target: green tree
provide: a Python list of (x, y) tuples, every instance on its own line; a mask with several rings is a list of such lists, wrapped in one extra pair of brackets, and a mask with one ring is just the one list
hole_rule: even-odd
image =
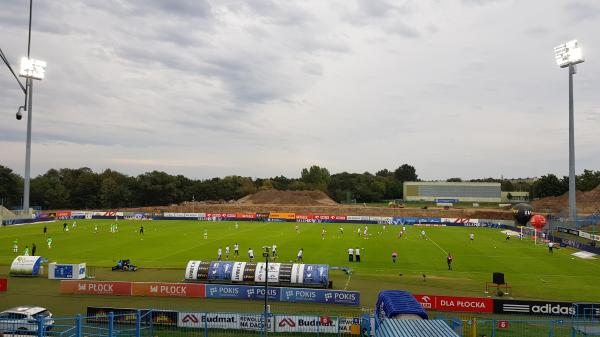
[(449, 178), (445, 181), (448, 182), (462, 182), (463, 180), (461, 178), (457, 177), (452, 177), (454, 178)]
[(394, 171), (394, 176), (399, 182), (403, 183), (409, 181), (418, 181), (418, 176), (416, 173), (416, 169), (412, 166), (407, 164), (403, 164)]
[(14, 207), (19, 209), (23, 195), (23, 179), (18, 175), (14, 173), (10, 168), (0, 165), (0, 198), (4, 206), (8, 208)]
[(177, 181), (173, 176), (161, 171), (152, 171), (139, 175), (136, 179), (136, 189), (135, 193), (136, 197), (136, 204), (140, 206), (150, 206), (169, 205), (177, 202)]
[(531, 198), (541, 198), (549, 196), (558, 196), (564, 194), (568, 189), (568, 179), (565, 186), (565, 179), (559, 179), (555, 174), (549, 174), (541, 177), (533, 183), (531, 191)]
[(60, 175), (58, 170), (52, 169), (43, 174), (31, 180), (31, 205), (38, 205), (46, 209), (62, 209), (71, 207), (69, 192), (66, 187), (62, 184)]
[(578, 190), (585, 191), (589, 191), (595, 188), (600, 185), (600, 171), (594, 171), (585, 169), (582, 174), (576, 176), (576, 186)]
[(308, 169), (304, 168), (301, 172), (301, 180), (308, 186), (312, 189), (317, 189), (326, 192), (331, 177), (329, 172), (326, 168), (322, 168), (318, 166), (314, 165)]

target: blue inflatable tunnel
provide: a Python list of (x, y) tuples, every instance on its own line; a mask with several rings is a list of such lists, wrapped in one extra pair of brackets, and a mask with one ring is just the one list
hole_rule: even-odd
[(395, 318), (401, 315), (415, 315), (423, 319), (428, 319), (428, 315), (419, 302), (408, 292), (397, 290), (388, 290), (380, 292), (376, 306), (376, 321), (379, 322), (386, 318)]

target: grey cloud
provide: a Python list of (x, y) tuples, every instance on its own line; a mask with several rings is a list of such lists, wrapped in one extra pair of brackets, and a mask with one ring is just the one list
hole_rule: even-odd
[(406, 38), (417, 38), (421, 36), (421, 34), (416, 28), (409, 25), (402, 21), (397, 21), (389, 26), (387, 29), (388, 32), (391, 33), (397, 34)]
[(463, 3), (467, 5), (478, 5), (483, 6), (498, 3), (508, 1), (506, 0), (462, 0)]
[(212, 6), (205, 0), (180, 0), (174, 1), (152, 0), (140, 0), (130, 1), (108, 0), (99, 1), (93, 0), (82, 0), (86, 5), (92, 8), (108, 12), (114, 15), (125, 16), (138, 16), (157, 15), (162, 16), (167, 15), (190, 18), (206, 18), (212, 16)]
[(598, 18), (600, 15), (600, 6), (593, 5), (588, 2), (571, 2), (565, 5), (565, 9), (568, 15), (570, 20), (575, 22), (579, 22), (587, 20), (592, 20)]
[[(539, 0), (524, 3), (507, 18), (497, 8), (479, 9), (477, 5), (504, 4), (500, 1), (347, 1), (266, 1), (226, 0), (192, 3), (129, 1), (70, 1), (38, 0), (34, 2), (34, 53), (49, 62), (48, 77), (35, 88), (34, 143), (44, 145), (44, 151), (35, 152), (35, 161), (47, 169), (58, 162), (67, 167), (86, 165), (117, 168), (133, 173), (175, 163), (193, 178), (225, 174), (255, 174), (259, 176), (297, 173), (306, 160), (323, 163), (332, 171), (371, 171), (396, 165), (398, 156), (415, 165), (424, 178), (440, 175), (437, 163), (447, 163), (447, 171), (463, 177), (513, 173), (523, 175), (554, 170), (553, 161), (530, 153), (547, 153), (567, 143), (564, 126), (565, 79), (552, 62), (551, 46), (564, 38), (553, 24), (579, 13), (588, 28), (576, 36), (583, 41), (592, 41), (598, 20), (590, 20), (587, 7), (598, 5), (580, 0), (567, 11), (563, 0)], [(596, 102), (598, 63), (586, 62), (577, 78), (577, 110), (581, 127), (577, 144), (593, 144), (598, 139), (593, 130), (600, 117)], [(26, 47), (26, 8), (21, 0), (5, 0), (0, 7), (0, 45), (16, 63)], [(24, 121), (16, 122), (14, 115), (23, 98), (5, 67), (0, 73), (0, 142), (19, 145), (24, 143)], [(464, 150), (477, 165), (466, 165), (440, 150), (445, 133), (433, 132), (417, 144), (405, 135), (420, 130), (468, 130), (468, 136), (452, 136), (452, 145)], [(503, 130), (514, 130), (514, 120), (519, 120), (520, 131), (539, 123), (542, 112), (546, 131), (556, 134), (551, 144), (528, 131), (511, 138)], [(191, 154), (201, 153), (221, 166), (211, 170), (197, 169)], [(527, 45), (527, 65), (519, 64), (509, 49), (515, 45)], [(2, 148), (2, 161), (22, 165), (22, 146), (16, 154)], [(525, 143), (534, 151), (515, 157), (513, 149)], [(395, 156), (376, 150), (403, 143)], [(594, 146), (581, 146), (580, 157), (593, 157)], [(598, 53), (597, 46), (585, 44), (590, 56)], [(353, 139), (347, 135), (375, 135)], [(89, 151), (103, 152), (90, 159)], [(285, 133), (271, 126), (286, 126)], [(114, 158), (128, 159), (116, 164)], [(276, 151), (278, 161), (270, 161)]]
[(356, 0), (358, 10), (368, 16), (377, 17), (386, 17), (389, 15), (399, 12), (400, 8), (386, 1), (382, 0)]
[(309, 63), (305, 63), (302, 65), (302, 69), (307, 73), (314, 75), (321, 76), (323, 73), (323, 67), (317, 63), (313, 62), (307, 62)]
[(316, 16), (297, 3), (289, 1), (257, 0), (250, 1), (240, 0), (235, 0), (227, 2), (226, 7), (230, 10), (237, 13), (245, 13), (246, 15), (255, 16), (259, 18), (263, 21), (270, 24), (282, 26), (306, 26), (314, 22)]
[[(415, 4), (408, 1), (398, 5), (382, 0), (356, 0), (354, 3), (356, 4), (355, 8), (346, 10), (342, 15), (342, 19), (354, 25), (378, 27), (386, 33), (391, 34), (395, 34), (407, 38), (419, 38), (422, 34), (413, 22), (416, 13)], [(437, 29), (438, 28), (429, 24), (428, 31)]]
[(545, 36), (551, 33), (550, 29), (544, 27), (538, 26), (532, 26), (534, 27), (529, 27), (524, 30), (523, 32), (527, 35), (535, 38)]

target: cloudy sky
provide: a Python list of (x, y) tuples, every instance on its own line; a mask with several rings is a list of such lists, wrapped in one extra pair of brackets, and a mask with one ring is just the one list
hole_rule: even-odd
[[(88, 166), (95, 170), (110, 168), (134, 175), (154, 169), (196, 178), (232, 175), (263, 177), (279, 175), (298, 176), (301, 169), (314, 164), (327, 167), (331, 172), (373, 172), (410, 162), (421, 178), (525, 177), (568, 172), (568, 73), (554, 64), (553, 46), (576, 37), (583, 46), (586, 59), (575, 78), (577, 170), (600, 169), (600, 43), (600, 2), (591, 0), (443, 0), (317, 0), (313, 1), (231, 0), (138, 0), (77, 0), (67, 1), (35, 0), (31, 57), (48, 61), (47, 79), (34, 85), (32, 172), (34, 176), (51, 168)], [(26, 120), (16, 121), (14, 115), (24, 96), (4, 65), (0, 70), (0, 163), (23, 175)], [(28, 2), (24, 0), (3, 0), (0, 9), (0, 46), (15, 68), (27, 49)]]

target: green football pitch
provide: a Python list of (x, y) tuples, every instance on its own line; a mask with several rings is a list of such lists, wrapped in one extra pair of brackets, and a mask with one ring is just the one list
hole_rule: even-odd
[[(69, 232), (62, 231), (63, 221), (0, 228), (0, 277), (8, 277), (8, 267), (16, 255), (12, 251), (13, 240), (18, 240), (19, 254), (35, 242), (38, 255), (62, 263), (84, 262), (97, 268), (96, 278), (101, 280), (182, 281), (188, 260), (217, 260), (217, 249), (239, 244), (240, 257), (230, 256), (230, 260), (248, 261), (247, 250), (252, 247), (259, 261), (263, 246), (277, 244), (279, 253), (278, 262), (292, 262), (300, 248), (304, 248), (304, 262), (352, 268), (350, 276), (341, 271), (330, 271), (333, 288), (360, 291), (362, 307), (373, 307), (379, 291), (385, 289), (401, 289), (423, 294), (485, 297), (485, 282), (491, 281), (493, 272), (503, 272), (513, 291), (507, 297), (577, 301), (600, 301), (600, 261), (571, 257), (574, 250), (562, 248), (550, 254), (545, 245), (535, 245), (531, 239), (519, 240), (513, 237), (510, 241), (499, 229), (464, 227), (407, 227), (407, 233), (401, 238), (397, 237), (401, 226), (368, 225), (368, 239), (356, 232), (365, 225), (344, 224), (241, 222), (236, 230), (235, 222), (177, 221), (146, 221), (118, 220), (118, 232), (112, 234), (109, 229), (114, 220), (77, 220), (75, 229), (68, 220)], [(123, 307), (151, 307), (185, 309), (198, 308), (198, 299), (128, 298), (58, 295), (58, 282), (44, 279), (9, 278), (9, 292), (0, 294), (1, 307), (22, 304), (61, 304), (54, 312), (67, 314), (85, 311), (85, 305), (111, 305)], [(203, 310), (260, 310), (260, 303), (228, 300), (204, 300)], [(123, 258), (129, 259), (141, 269), (136, 273), (110, 272), (110, 267)], [(352, 247), (361, 249), (361, 263), (348, 263), (348, 250)], [(310, 311), (315, 305), (273, 304), (287, 306), (287, 310)], [(43, 231), (45, 224), (53, 241), (52, 248), (48, 249)], [(448, 251), (454, 256), (453, 270), (448, 270), (446, 260)], [(326, 310), (356, 310), (337, 306)], [(399, 256), (394, 264), (391, 256), (395, 250)], [(144, 236), (139, 234), (140, 225), (145, 227)], [(474, 233), (476, 240), (469, 240), (469, 233)], [(323, 227), (327, 232), (324, 238), (320, 235)], [(425, 229), (426, 239), (419, 233)]]

